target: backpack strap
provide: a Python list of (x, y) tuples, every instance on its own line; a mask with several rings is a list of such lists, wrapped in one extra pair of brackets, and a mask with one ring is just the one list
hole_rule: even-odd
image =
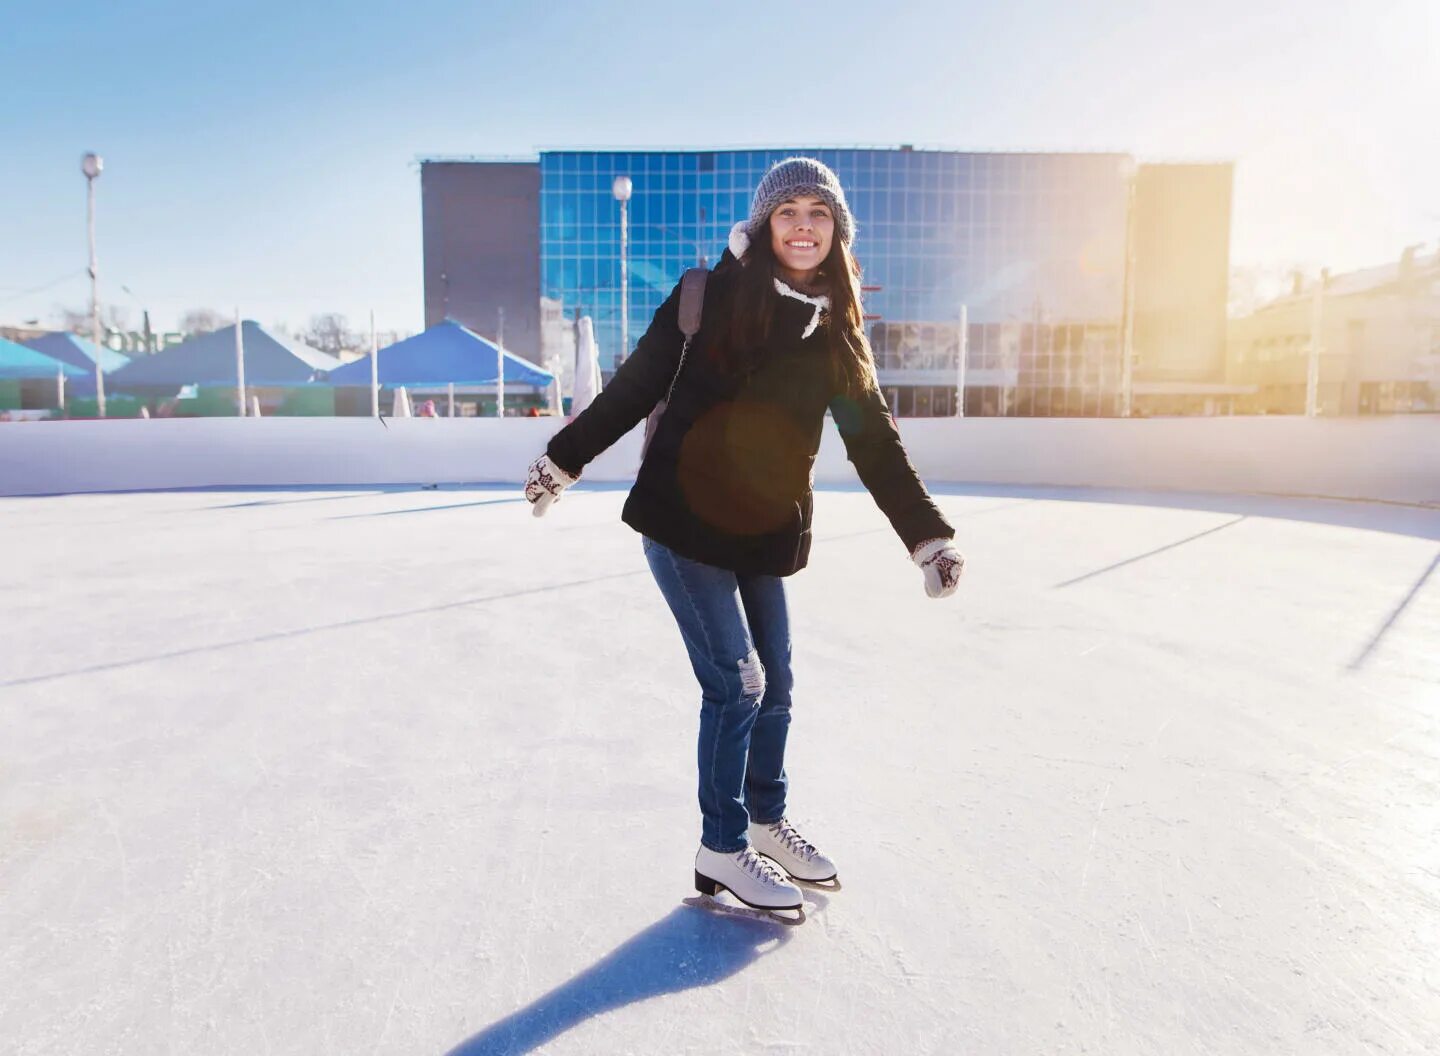
[(684, 336), (680, 359), (663, 403), (668, 404), (683, 367), (688, 349), (700, 326), (705, 288), (709, 273), (708, 269), (696, 267), (686, 270), (682, 276), (679, 309), (679, 326)]
[(700, 327), (705, 289), (709, 273), (707, 269), (698, 267), (685, 270), (681, 280), (681, 292), (679, 306), (679, 327), (687, 339), (694, 337)]

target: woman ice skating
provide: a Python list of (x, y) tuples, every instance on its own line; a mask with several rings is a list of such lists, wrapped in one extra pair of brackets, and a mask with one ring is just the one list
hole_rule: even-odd
[[(932, 501), (907, 456), (879, 388), (861, 317), (858, 268), (849, 250), (856, 229), (836, 174), (817, 160), (797, 157), (779, 162), (768, 171), (754, 194), (749, 217), (731, 231), (728, 250), (710, 274), (685, 279), (661, 306), (634, 351), (591, 405), (551, 439), (545, 452), (530, 466), (525, 493), (539, 517), (579, 478), (585, 466), (665, 401), (621, 518), (641, 534), (644, 554), (678, 627), (701, 690), (698, 756), (701, 838), (694, 865), (696, 889), (708, 895), (723, 887), (744, 903), (763, 910), (800, 909), (803, 897), (795, 882), (833, 881), (837, 866), (789, 822), (784, 758), (791, 711), (791, 644), (784, 579), (806, 566), (811, 548), (812, 470), (828, 408), (856, 471), (921, 571), (928, 596), (944, 598), (956, 590), (964, 562), (952, 543), (954, 531)], [(697, 330), (690, 318), (696, 302), (695, 279), (705, 280)]]

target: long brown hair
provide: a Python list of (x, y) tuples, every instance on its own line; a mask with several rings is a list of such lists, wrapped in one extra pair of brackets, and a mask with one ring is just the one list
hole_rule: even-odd
[[(775, 290), (774, 279), (780, 275), (772, 244), (769, 219), (752, 235), (748, 249), (735, 266), (737, 273), (730, 286), (722, 324), (710, 351), (717, 361), (730, 372), (739, 372), (751, 365), (770, 340), (772, 323), (781, 295)], [(855, 399), (878, 386), (873, 357), (864, 329), (860, 298), (861, 269), (845, 243), (836, 237), (816, 279), (831, 303), (823, 327), (827, 334), (832, 375), (838, 391)]]

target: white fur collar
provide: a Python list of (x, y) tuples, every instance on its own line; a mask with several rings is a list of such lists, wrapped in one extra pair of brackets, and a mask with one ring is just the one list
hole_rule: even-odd
[(783, 295), (818, 307), (824, 310), (828, 310), (830, 306), (829, 295), (810, 296), (795, 289), (777, 277), (774, 281), (776, 291)]
[(794, 289), (777, 277), (774, 281), (775, 288), (780, 294), (813, 306), (814, 310), (812, 317), (802, 334), (802, 340), (811, 336), (818, 327), (822, 312), (830, 310), (830, 301), (827, 295), (812, 297)]

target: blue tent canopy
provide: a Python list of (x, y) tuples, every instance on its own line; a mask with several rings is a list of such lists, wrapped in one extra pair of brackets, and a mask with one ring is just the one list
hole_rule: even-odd
[[(452, 320), (447, 320), (419, 334), (381, 349), (378, 354), (378, 380), (382, 387), (412, 387), (495, 384), (498, 375), (497, 358), (503, 355), (503, 379), (506, 384), (523, 384), (543, 387), (554, 380), (554, 375), (509, 352)], [(332, 386), (369, 386), (371, 382), (371, 365), (367, 357), (332, 370), (317, 383)]]
[(129, 357), (105, 347), (98, 348), (90, 341), (78, 335), (66, 332), (52, 332), (24, 342), (25, 347), (91, 372), (98, 358), (103, 373), (107, 374), (130, 363)]
[[(237, 381), (235, 329), (233, 325), (211, 333), (200, 335), (151, 355), (138, 357), (106, 378), (106, 385), (118, 391), (149, 387), (177, 388), (187, 385), (214, 386), (235, 385)], [(341, 363), (337, 358), (300, 344), (293, 345), (269, 333), (251, 319), (242, 322), (246, 386), (251, 387), (287, 387), (303, 385), (319, 372), (331, 370)]]
[(17, 343), (0, 338), (0, 380), (54, 380), (62, 370), (67, 379), (82, 379), (88, 376), (88, 371)]

